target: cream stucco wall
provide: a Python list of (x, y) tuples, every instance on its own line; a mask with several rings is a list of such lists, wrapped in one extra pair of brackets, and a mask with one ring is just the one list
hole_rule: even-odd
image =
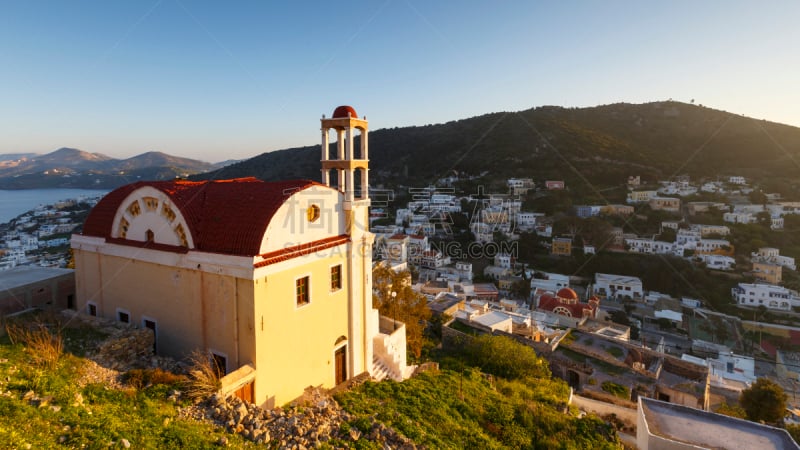
[(88, 252), (79, 249), (75, 251), (76, 267), (80, 267), (76, 281), (77, 308), (85, 313), (88, 303), (96, 304), (98, 316), (118, 320), (118, 310), (128, 313), (132, 324), (143, 326), (143, 319), (155, 321), (158, 353), (181, 358), (194, 350), (211, 351), (226, 357), (229, 371), (254, 359), (253, 346), (241, 345), (242, 341), (252, 340), (252, 307), (248, 295), (252, 295), (251, 281), (238, 279), (229, 275), (221, 275), (183, 268), (172, 267), (110, 255)]
[[(294, 399), (308, 386), (334, 387), (335, 383), (334, 351), (343, 345), (348, 345), (348, 352), (352, 351), (354, 338), (348, 328), (348, 298), (345, 280), (349, 275), (344, 256), (347, 245), (337, 247), (269, 266), (268, 274), (255, 280), (255, 305), (256, 339), (259, 352), (256, 361), (256, 398), (266, 402), (271, 406), (280, 405)], [(297, 306), (295, 291), (297, 279), (308, 275), (310, 280), (309, 303)], [(342, 289), (331, 290), (330, 277), (331, 266), (342, 265)], [(348, 360), (348, 378), (363, 372), (365, 367), (352, 367)]]

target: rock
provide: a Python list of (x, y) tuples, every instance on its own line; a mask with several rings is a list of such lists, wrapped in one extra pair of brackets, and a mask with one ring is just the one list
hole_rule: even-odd
[(126, 439), (124, 438), (120, 441), (124, 448), (129, 448), (131, 447), (131, 443)]
[(228, 445), (228, 440), (224, 435), (217, 440), (217, 444), (218, 446), (222, 446), (224, 447)]

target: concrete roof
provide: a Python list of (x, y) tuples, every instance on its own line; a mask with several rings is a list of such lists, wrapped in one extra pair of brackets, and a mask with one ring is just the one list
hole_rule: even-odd
[(71, 269), (51, 268), (47, 268), (35, 266), (20, 266), (8, 270), (0, 271), (0, 289), (5, 290), (12, 289), (23, 286), (46, 280), (75, 272)]
[(645, 432), (665, 438), (706, 448), (733, 449), (757, 449), (761, 450), (780, 449), (800, 449), (785, 430), (723, 415), (647, 398), (640, 397), (639, 408), (643, 411), (647, 429), (638, 432)]
[(491, 328), (496, 325), (511, 320), (509, 316), (503, 313), (496, 311), (492, 311), (473, 318), (472, 321), (476, 322), (480, 324)]

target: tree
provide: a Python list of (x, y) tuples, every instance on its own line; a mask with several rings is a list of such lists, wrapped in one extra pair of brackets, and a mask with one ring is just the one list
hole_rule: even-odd
[(786, 406), (788, 397), (780, 386), (774, 382), (766, 378), (758, 378), (749, 388), (742, 391), (739, 402), (746, 414), (748, 419), (752, 421), (762, 421), (768, 423), (776, 423), (782, 420), (785, 414)]
[(395, 271), (384, 264), (377, 264), (373, 270), (373, 307), (377, 308), (382, 315), (404, 323), (406, 327), (406, 338), (408, 348), (417, 359), (421, 354), (423, 346), (425, 325), (431, 314), (426, 298), (411, 288), (411, 274), (410, 270)]

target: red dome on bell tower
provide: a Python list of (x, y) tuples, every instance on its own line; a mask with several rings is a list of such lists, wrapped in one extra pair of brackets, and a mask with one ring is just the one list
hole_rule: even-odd
[(343, 105), (336, 108), (333, 113), (333, 118), (349, 118), (347, 117), (355, 118), (359, 118), (354, 108), (347, 105)]

